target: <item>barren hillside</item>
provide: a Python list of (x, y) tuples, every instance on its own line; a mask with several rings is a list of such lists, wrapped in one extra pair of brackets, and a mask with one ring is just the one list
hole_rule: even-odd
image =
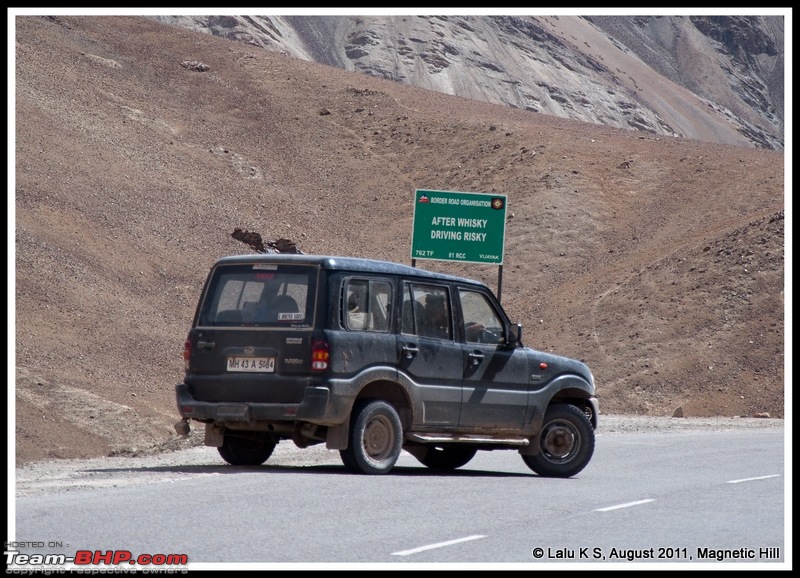
[(712, 15), (695, 16), (658, 14), (632, 16), (518, 15), (314, 15), (282, 16), (270, 14), (159, 15), (154, 19), (304, 59), (439, 92), (585, 122), (732, 145), (783, 149), (784, 16), (770, 8), (760, 16)]
[[(307, 253), (361, 256), (409, 263), (413, 191), (418, 188), (505, 194), (509, 208), (501, 298), (511, 317), (523, 323), (526, 344), (586, 360), (594, 372), (604, 413), (670, 415), (680, 406), (687, 416), (784, 415), (784, 153), (719, 145), (581, 123), (432, 92), (305, 61), (140, 17), (16, 17), (15, 277), (16, 455), (18, 463), (47, 458), (86, 457), (169, 446), (175, 439), (174, 384), (182, 379), (182, 346), (206, 272), (216, 257), (248, 250), (229, 236), (235, 227), (258, 231), (266, 238), (290, 237)], [(497, 287), (498, 267), (419, 261), (417, 266), (480, 278)]]

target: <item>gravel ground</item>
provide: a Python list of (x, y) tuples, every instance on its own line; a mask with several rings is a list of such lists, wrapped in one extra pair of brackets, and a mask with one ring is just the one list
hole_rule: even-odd
[[(189, 477), (219, 475), (219, 468), (223, 463), (214, 448), (202, 446), (202, 429), (194, 427), (190, 437), (175, 444), (176, 449), (144, 455), (128, 455), (79, 460), (53, 460), (29, 463), (16, 468), (16, 496), (21, 497), (93, 488), (114, 487), (152, 483), (165, 483)], [(763, 418), (681, 418), (602, 415), (598, 436), (667, 431), (784, 428), (784, 420)], [(329, 450), (322, 445), (301, 449), (288, 442), (281, 442), (267, 463), (271, 466), (341, 465), (338, 452)]]
[[(618, 415), (672, 416), (679, 407), (686, 417), (784, 415), (785, 359), (784, 253), (785, 154), (584, 123), (443, 94), (291, 58), (244, 43), (163, 25), (145, 17), (60, 16), (15, 18), (15, 334), (15, 464), (141, 453), (143, 448), (164, 449), (177, 416), (173, 386), (184, 378), (183, 347), (208, 268), (219, 257), (253, 251), (230, 235), (237, 228), (263, 235), (264, 240), (290, 239), (305, 253), (366, 257), (409, 263), (413, 227), (413, 192), (417, 187), (506, 195), (509, 201), (503, 266), (421, 260), (421, 268), (480, 279), (498, 290), (512, 322), (522, 323), (524, 342), (537, 349), (586, 361), (595, 376), (602, 412)], [(564, 38), (551, 44), (581, 46), (611, 71), (620, 49), (612, 43)], [(674, 103), (676, 95), (658, 74), (641, 70), (631, 87)], [(721, 111), (692, 105), (686, 124), (706, 127)], [(601, 100), (581, 103), (582, 112), (606, 110), (610, 96), (603, 91)], [(185, 68), (185, 59), (211, 66), (204, 72)], [(587, 69), (582, 57), (569, 70)], [(488, 69), (486, 79), (508, 74)], [(637, 114), (623, 115), (638, 127)]]

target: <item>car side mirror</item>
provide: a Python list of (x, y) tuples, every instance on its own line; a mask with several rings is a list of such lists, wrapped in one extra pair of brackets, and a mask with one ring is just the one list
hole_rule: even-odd
[(519, 322), (516, 325), (516, 333), (509, 331), (508, 342), (508, 347), (516, 347), (521, 345), (522, 326)]

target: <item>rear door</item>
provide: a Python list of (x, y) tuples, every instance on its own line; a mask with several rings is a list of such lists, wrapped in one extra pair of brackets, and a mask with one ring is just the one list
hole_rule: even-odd
[(522, 348), (508, 347), (508, 327), (494, 303), (485, 292), (466, 287), (457, 287), (456, 292), (460, 312), (459, 331), (464, 340), (460, 347), (464, 369), (463, 380), (462, 405), (459, 426), (471, 428), (520, 428), (528, 419), (528, 388), (530, 380), (529, 360)]
[(339, 316), (332, 324), (332, 328), (326, 332), (330, 343), (330, 378), (351, 379), (361, 373), (365, 380), (396, 379), (396, 338), (393, 332), (394, 326), (393, 312), (396, 281), (390, 278), (359, 273), (354, 275), (336, 276), (330, 280), (331, 299)]
[(319, 268), (313, 265), (270, 263), (237, 264), (218, 265), (211, 274), (198, 311), (195, 325), (190, 334), (192, 349), (186, 381), (196, 399), (217, 402), (297, 403), (301, 400), (310, 375), (310, 339), (316, 308), (316, 289), (319, 277)]
[(453, 322), (451, 293), (447, 285), (407, 281), (402, 284), (401, 327), (397, 337), (397, 351), (400, 371), (404, 372), (412, 382), (415, 397), (421, 402), (422, 414), (417, 421), (427, 426), (457, 426), (461, 407), (462, 354), (461, 345), (455, 339), (455, 329)]

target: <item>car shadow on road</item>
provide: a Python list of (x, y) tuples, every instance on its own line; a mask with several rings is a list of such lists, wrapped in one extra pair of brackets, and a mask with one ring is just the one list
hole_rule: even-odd
[[(139, 472), (144, 473), (201, 475), (229, 475), (247, 473), (341, 475), (367, 477), (367, 475), (349, 471), (342, 465), (325, 464), (303, 465), (271, 465), (267, 463), (259, 466), (234, 466), (222, 464), (218, 465), (170, 465), (145, 467), (89, 469), (84, 471), (88, 473), (103, 474), (125, 472), (131, 474)], [(416, 467), (396, 466), (389, 472), (380, 476), (435, 477), (488, 477), (492, 478), (539, 477), (532, 473), (492, 471), (479, 469), (435, 470), (423, 467)]]

